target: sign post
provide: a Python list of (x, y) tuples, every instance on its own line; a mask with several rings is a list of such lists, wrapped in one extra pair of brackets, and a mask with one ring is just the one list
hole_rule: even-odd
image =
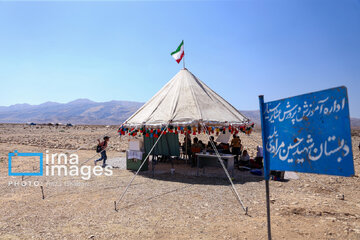
[[(263, 134), (262, 133), (263, 150), (264, 170), (265, 183), (266, 191), (266, 197), (267, 217), (267, 226), (268, 236), (268, 240), (270, 240), (272, 239), (271, 234), (271, 225), (270, 214), (270, 210), (269, 181), (270, 176), (269, 163), (268, 159), (264, 153), (265, 147), (266, 147), (265, 140), (265, 135)], [(264, 126), (265, 121), (263, 113), (264, 105), (264, 97), (265, 96), (261, 95), (259, 97), (260, 110), (261, 116), (261, 120), (262, 132), (264, 132), (264, 130), (265, 124)]]
[(354, 175), (354, 168), (351, 139), (350, 119), (349, 112), (347, 92), (346, 87), (339, 87), (264, 103), (263, 95), (259, 97), (263, 146), (264, 170), (264, 174), (266, 186), (268, 231), (268, 239), (271, 239), (269, 194), (269, 186), (270, 170), (302, 172), (342, 176), (348, 177)]

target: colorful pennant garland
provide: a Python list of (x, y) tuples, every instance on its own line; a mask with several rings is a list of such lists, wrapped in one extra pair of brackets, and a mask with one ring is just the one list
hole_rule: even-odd
[[(171, 126), (171, 125), (167, 128), (163, 127), (159, 128), (150, 128), (142, 127), (137, 129), (135, 128), (120, 127), (117, 132), (121, 135), (125, 135), (127, 134), (130, 136), (144, 135), (147, 137), (151, 137), (158, 138), (162, 134), (172, 133), (177, 134), (184, 134), (186, 133), (194, 135), (201, 134), (201, 132), (206, 133), (205, 129), (201, 127), (189, 126)], [(210, 134), (214, 134), (219, 135), (221, 131), (224, 135), (227, 131), (233, 134), (237, 134), (240, 132), (250, 135), (254, 127), (254, 123), (251, 124), (239, 126), (232, 126), (230, 125), (225, 127), (221, 127), (207, 126), (207, 130)]]

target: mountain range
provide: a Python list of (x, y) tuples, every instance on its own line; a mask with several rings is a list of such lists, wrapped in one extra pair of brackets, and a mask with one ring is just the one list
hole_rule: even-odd
[[(9, 106), (0, 106), (0, 123), (27, 123), (31, 122), (38, 123), (62, 123), (108, 125), (119, 125), (129, 117), (144, 104), (140, 102), (124, 101), (95, 102), (88, 99), (79, 99), (67, 103), (47, 102), (38, 105), (22, 104), (17, 104)], [(248, 111), (250, 110), (240, 110), (243, 114), (249, 118), (258, 126), (260, 126), (260, 114), (258, 110)], [(360, 118), (351, 118), (351, 123), (352, 127), (360, 127)]]
[(79, 99), (68, 103), (46, 102), (40, 105), (18, 104), (6, 107), (0, 107), (0, 123), (26, 123), (30, 122), (39, 123), (61, 123), (84, 124), (115, 125), (119, 125), (135, 112), (135, 111), (144, 104), (139, 102), (122, 101), (96, 102), (86, 99)]

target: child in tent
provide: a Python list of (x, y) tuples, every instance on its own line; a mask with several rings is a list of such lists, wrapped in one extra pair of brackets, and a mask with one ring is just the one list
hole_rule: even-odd
[(214, 136), (210, 136), (210, 139), (212, 140), (208, 141), (206, 148), (207, 151), (211, 153), (214, 153), (215, 152), (212, 146), (211, 141), (214, 143), (215, 148), (217, 148), (217, 145), (214, 139), (215, 139)]
[(230, 147), (229, 143), (224, 143), (223, 148), (223, 152), (222, 153), (226, 154), (230, 154), (231, 152), (230, 151)]
[(201, 149), (204, 150), (205, 149), (205, 145), (200, 139), (199, 141), (200, 146), (201, 144)]
[(249, 166), (250, 158), (249, 154), (248, 154), (247, 150), (244, 150), (241, 156), (240, 157), (239, 166)]
[(263, 166), (263, 150), (261, 146), (257, 146), (257, 151), (256, 156), (254, 160), (250, 160), (251, 169), (252, 168), (261, 169)]
[(230, 145), (232, 148), (232, 154), (235, 155), (235, 164), (238, 164), (239, 159), (239, 155), (243, 154), (242, 153), (242, 146), (240, 138), (235, 134), (234, 133), (233, 138), (231, 141), (231, 145)]
[(194, 141), (194, 142), (191, 147), (192, 158), (191, 165), (193, 167), (197, 166), (196, 165), (196, 153), (200, 153), (202, 150), (202, 145), (199, 141), (197, 137), (195, 137), (193, 141)]
[(96, 165), (98, 161), (104, 160), (103, 161), (102, 167), (105, 167), (106, 165), (107, 156), (106, 153), (106, 149), (108, 145), (108, 142), (110, 137), (106, 136), (102, 139), (104, 139), (104, 141), (100, 142), (100, 139), (98, 139), (98, 146), (100, 146), (101, 150), (100, 152), (101, 156), (99, 159), (95, 160), (94, 159), (94, 164)]
[(183, 152), (186, 156), (187, 154), (187, 158), (190, 159), (191, 153), (191, 136), (188, 134), (186, 134), (185, 138), (184, 136), (184, 141), (182, 147)]

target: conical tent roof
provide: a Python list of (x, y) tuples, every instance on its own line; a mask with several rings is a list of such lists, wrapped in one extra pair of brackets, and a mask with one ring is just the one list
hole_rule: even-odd
[(172, 125), (196, 125), (200, 123), (204, 123), (214, 125), (242, 125), (250, 121), (230, 104), (221, 97), (190, 72), (186, 69), (182, 69), (158, 92), (136, 112), (129, 118), (125, 121), (124, 126), (130, 127), (151, 126), (159, 126), (167, 125), (170, 121)]

